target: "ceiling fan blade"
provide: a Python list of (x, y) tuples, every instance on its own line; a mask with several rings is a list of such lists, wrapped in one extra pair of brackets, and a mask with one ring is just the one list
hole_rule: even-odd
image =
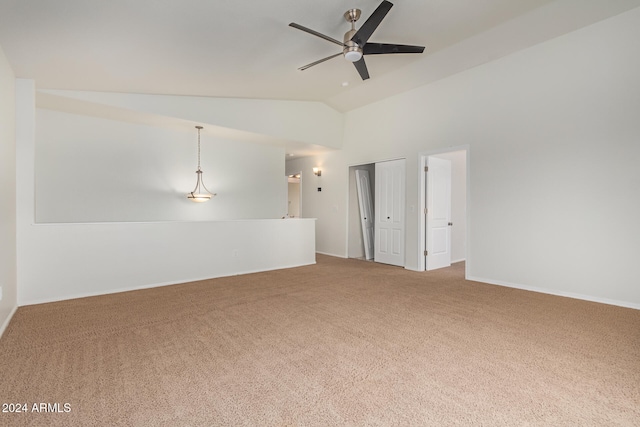
[(363, 55), (384, 54), (407, 53), (423, 53), (425, 46), (401, 45), (392, 44), (374, 43), (366, 43), (363, 49)]
[(290, 23), (289, 26), (300, 30), (316, 36), (336, 44), (340, 46), (344, 46), (345, 45), (341, 42), (333, 38), (320, 33), (295, 23)]
[(393, 5), (391, 2), (384, 0), (361, 27), (353, 36), (350, 40), (356, 43), (361, 47), (363, 47), (384, 18)]
[(297, 69), (303, 71), (311, 67), (331, 59), (336, 57), (342, 55), (342, 52), (339, 53), (322, 59), (306, 65)]
[(369, 75), (365, 61), (364, 57), (363, 57), (358, 61), (353, 63), (358, 72), (363, 80), (369, 79)]

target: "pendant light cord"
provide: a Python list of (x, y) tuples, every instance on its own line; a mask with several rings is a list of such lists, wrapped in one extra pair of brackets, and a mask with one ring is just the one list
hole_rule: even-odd
[(198, 171), (202, 170), (201, 169), (200, 154), (201, 151), (200, 148), (200, 133), (201, 127), (198, 127)]
[(196, 128), (198, 131), (198, 172), (202, 171), (201, 170), (201, 148), (200, 137), (202, 126), (196, 126)]

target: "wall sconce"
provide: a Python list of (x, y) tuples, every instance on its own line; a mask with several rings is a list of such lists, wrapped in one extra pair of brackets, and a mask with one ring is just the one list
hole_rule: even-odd
[(321, 176), (321, 170), (319, 168), (315, 167), (314, 166), (313, 171), (314, 175), (319, 176)]

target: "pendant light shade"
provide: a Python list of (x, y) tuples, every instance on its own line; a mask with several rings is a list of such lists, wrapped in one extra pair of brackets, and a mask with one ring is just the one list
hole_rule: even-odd
[(203, 127), (201, 126), (196, 126), (198, 133), (198, 167), (196, 172), (197, 176), (197, 182), (194, 190), (187, 195), (187, 198), (195, 202), (200, 203), (205, 202), (209, 200), (216, 195), (208, 190), (204, 184), (202, 177), (203, 172), (202, 172), (200, 164), (200, 132)]

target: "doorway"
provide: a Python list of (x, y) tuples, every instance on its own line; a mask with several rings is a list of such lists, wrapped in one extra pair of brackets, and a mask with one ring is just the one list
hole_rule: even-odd
[(375, 232), (373, 196), (370, 173), (367, 170), (355, 169), (356, 181), (356, 185), (360, 215), (360, 219), (364, 246), (365, 260), (373, 260), (375, 252), (374, 248)]
[(287, 207), (286, 214), (288, 218), (300, 218), (302, 214), (301, 172), (289, 175), (286, 176), (287, 184)]
[(420, 233), (420, 249), (418, 270), (425, 271), (449, 266), (453, 263), (467, 261), (467, 249), (469, 150), (467, 146), (428, 153), (421, 153), (419, 174), (420, 180), (419, 190), (421, 210)]
[[(362, 226), (357, 187), (356, 171), (365, 171), (369, 177), (370, 185), (370, 189), (375, 188), (375, 163), (368, 163), (349, 167), (349, 189), (348, 212), (348, 249), (347, 254), (349, 258), (366, 259), (364, 237)], [(371, 203), (375, 206), (375, 192), (370, 190)]]

